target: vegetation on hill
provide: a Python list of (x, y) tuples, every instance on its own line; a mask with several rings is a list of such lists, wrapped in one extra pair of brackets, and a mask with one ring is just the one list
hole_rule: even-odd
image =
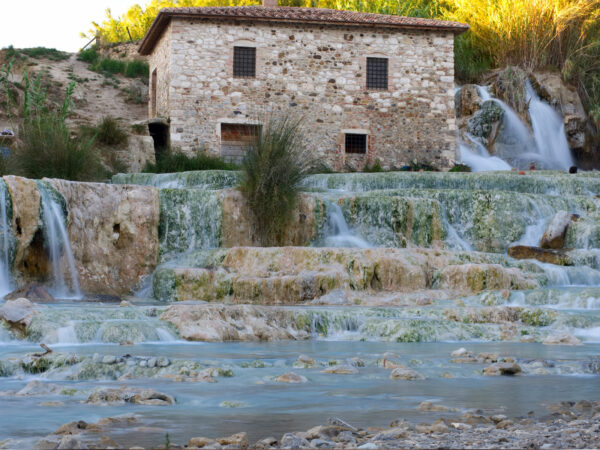
[[(561, 71), (565, 80), (577, 86), (589, 113), (600, 120), (600, 0), (278, 0), (281, 6), (308, 6), (453, 20), (470, 23), (472, 30), (456, 39), (456, 75), (459, 80), (467, 82), (476, 81), (482, 73), (494, 68), (514, 65), (530, 70), (553, 68)], [(191, 6), (231, 6), (260, 4), (262, 0), (150, 0), (145, 7), (135, 4), (121, 17), (114, 17), (108, 10), (106, 19), (101, 23), (94, 23), (92, 32), (108, 43), (142, 39), (160, 9), (164, 7)]]

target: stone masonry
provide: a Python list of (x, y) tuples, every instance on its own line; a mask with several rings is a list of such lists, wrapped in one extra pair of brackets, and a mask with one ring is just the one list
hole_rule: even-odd
[[(227, 17), (186, 17), (172, 16), (150, 50), (142, 48), (141, 53), (150, 54), (151, 84), (154, 88), (149, 107), (151, 118), (162, 117), (169, 123), (171, 144), (189, 153), (201, 149), (213, 155), (221, 155), (221, 124), (259, 124), (271, 116), (291, 115), (302, 119), (306, 148), (312, 157), (336, 170), (357, 169), (378, 159), (385, 168), (398, 168), (413, 162), (428, 163), (440, 168), (448, 168), (455, 160), (454, 63), (453, 43), (456, 30), (408, 29), (380, 26), (256, 21)], [(388, 90), (367, 90), (366, 85), (366, 65), (368, 57), (389, 58)], [(233, 50), (235, 46), (256, 47), (256, 78), (233, 78)], [(367, 154), (345, 154), (345, 133), (367, 134)]]

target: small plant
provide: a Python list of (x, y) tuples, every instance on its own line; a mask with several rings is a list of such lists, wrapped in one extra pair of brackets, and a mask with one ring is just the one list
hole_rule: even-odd
[(105, 116), (96, 128), (97, 132), (96, 138), (99, 143), (113, 147), (126, 144), (128, 139), (127, 133), (122, 128), (117, 120), (109, 116)]
[(96, 62), (98, 60), (99, 56), (97, 52), (96, 47), (92, 47), (87, 49), (86, 49), (79, 52), (78, 57), (79, 60), (92, 64)]
[(168, 431), (165, 436), (165, 449), (170, 449), (171, 444), (170, 439), (170, 438)]
[(272, 246), (281, 243), (287, 226), (292, 218), (298, 199), (301, 181), (308, 175), (310, 164), (304, 151), (300, 125), (300, 121), (287, 117), (279, 119), (268, 119), (262, 131), (257, 137), (256, 143), (250, 150), (242, 165), (243, 179), (240, 188), (248, 202), (254, 226), (263, 246)]
[(371, 164), (367, 163), (363, 169), (363, 172), (368, 173), (375, 173), (384, 172), (384, 171), (383, 167), (382, 167), (379, 159), (377, 159)]
[(462, 164), (456, 164), (448, 171), (451, 172), (471, 172), (471, 168), (469, 166)]
[(171, 173), (191, 171), (214, 170), (236, 170), (239, 168), (235, 164), (229, 163), (218, 157), (208, 155), (202, 152), (198, 152), (191, 156), (184, 153), (179, 150), (174, 150), (169, 148), (157, 154), (156, 159), (156, 164), (147, 163), (142, 172), (151, 173)]

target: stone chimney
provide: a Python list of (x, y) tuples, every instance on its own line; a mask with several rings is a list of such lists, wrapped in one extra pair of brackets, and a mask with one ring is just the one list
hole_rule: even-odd
[(278, 4), (277, 0), (263, 0), (262, 5), (263, 3), (263, 7), (277, 7), (278, 5)]

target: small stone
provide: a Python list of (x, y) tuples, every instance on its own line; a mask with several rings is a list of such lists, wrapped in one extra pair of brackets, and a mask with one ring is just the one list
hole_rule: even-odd
[(355, 432), (359, 431), (358, 430), (357, 428), (351, 425), (345, 421), (341, 419), (333, 417), (329, 417), (327, 421), (328, 425), (334, 426), (346, 429)]
[(507, 419), (507, 416), (499, 414), (497, 415), (491, 416), (492, 421), (497, 424)]
[(112, 364), (116, 363), (117, 358), (113, 355), (105, 355), (102, 359), (102, 363), (105, 364)]
[(372, 443), (367, 443), (359, 446), (357, 448), (361, 450), (376, 450), (379, 448), (376, 444)]
[(472, 425), (467, 424), (465, 423), (458, 422), (454, 423), (451, 423), (451, 426), (456, 429), (460, 431), (464, 431), (472, 429)]
[(230, 437), (218, 438), (217, 441), (218, 443), (225, 446), (229, 445), (238, 447), (242, 449), (246, 449), (249, 445), (248, 442), (247, 435), (244, 431), (243, 433), (239, 433), (229, 436)]
[(582, 345), (582, 343), (579, 339), (574, 336), (570, 334), (565, 332), (566, 333), (562, 333), (548, 336), (543, 342), (544, 345), (566, 345), (573, 346)]
[(441, 412), (450, 411), (450, 408), (446, 407), (447, 406), (439, 405), (435, 404), (428, 401), (425, 401), (418, 405), (417, 409), (420, 411), (430, 411)]
[(147, 365), (149, 368), (153, 368), (156, 367), (157, 363), (157, 358), (153, 357), (147, 361)]
[(122, 307), (128, 307), (132, 306), (130, 302), (125, 300), (123, 300), (121, 301), (119, 306)]
[(286, 433), (282, 438), (280, 443), (282, 448), (301, 449), (310, 447), (310, 442), (305, 439), (300, 437), (293, 433)]
[(300, 355), (297, 360), (297, 362), (311, 367), (316, 365), (316, 363), (315, 359), (310, 357), (306, 355)]
[(466, 355), (469, 353), (466, 348), (462, 347), (452, 352), (451, 355), (453, 357), (461, 357)]
[(335, 448), (336, 446), (335, 442), (328, 441), (321, 439), (314, 439), (310, 441), (310, 444), (312, 448)]
[(396, 368), (391, 372), (390, 377), (392, 379), (407, 380), (411, 381), (416, 380), (423, 380), (426, 378), (419, 373), (411, 369), (401, 368)]
[(286, 374), (281, 375), (276, 378), (275, 379), (276, 382), (285, 383), (297, 384), (301, 383), (305, 383), (309, 380), (307, 378), (301, 375), (296, 374), (296, 373), (291, 372)]
[(355, 367), (347, 365), (343, 365), (337, 366), (338, 365), (331, 367), (321, 371), (322, 373), (333, 374), (358, 374), (359, 370)]
[(496, 363), (489, 366), (484, 369), (484, 374), (487, 376), (508, 375), (508, 376), (512, 375), (516, 375), (522, 372), (521, 368), (518, 364), (514, 363)]
[(170, 360), (166, 357), (161, 357), (157, 359), (157, 365), (160, 367), (166, 367), (170, 365)]
[(194, 437), (189, 440), (188, 447), (202, 448), (206, 446), (210, 445), (216, 442), (215, 440), (209, 438), (201, 437)]
[(349, 358), (347, 361), (348, 364), (354, 367), (365, 367), (365, 362), (359, 358), (357, 357), (352, 357), (354, 358)]
[(60, 441), (58, 446), (56, 447), (58, 450), (75, 449), (87, 449), (89, 448), (76, 437), (72, 435), (64, 435)]
[(500, 422), (496, 425), (497, 430), (498, 429), (505, 429), (514, 424), (511, 420), (504, 420)]

